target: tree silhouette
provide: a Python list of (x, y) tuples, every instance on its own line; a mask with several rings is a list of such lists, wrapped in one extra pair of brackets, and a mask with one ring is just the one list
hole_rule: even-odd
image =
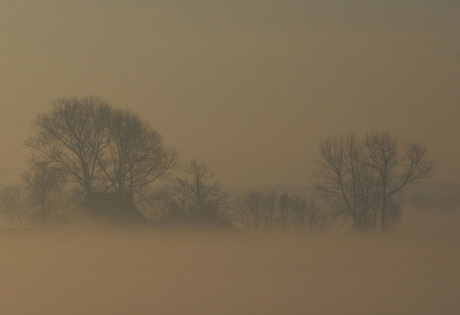
[(175, 165), (177, 158), (176, 150), (169, 150), (164, 147), (162, 136), (134, 114), (128, 111), (115, 109), (106, 101), (99, 97), (88, 96), (81, 98), (61, 98), (52, 102), (53, 107), (50, 112), (38, 115), (34, 123), (36, 133), (26, 141), (26, 145), (30, 147), (33, 153), (32, 164), (47, 164), (50, 168), (60, 172), (79, 185), (87, 195), (96, 192), (116, 192), (122, 194), (134, 194), (142, 188), (167, 174)]
[(398, 222), (401, 215), (398, 202), (394, 200), (397, 193), (401, 193), (406, 186), (418, 180), (430, 177), (434, 167), (434, 162), (426, 157), (426, 148), (419, 144), (413, 143), (405, 144), (403, 153), (399, 149), (398, 143), (387, 131), (368, 134), (364, 139), (360, 140), (354, 136), (329, 138), (322, 142), (320, 152), (320, 186), (325, 194), (335, 202), (335, 207), (341, 214), (352, 218), (356, 227), (363, 230), (376, 229), (379, 218), (381, 231)]

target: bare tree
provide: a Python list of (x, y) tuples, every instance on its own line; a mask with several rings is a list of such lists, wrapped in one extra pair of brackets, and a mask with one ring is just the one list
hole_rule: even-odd
[(170, 189), (172, 192), (174, 202), (173, 206), (171, 210), (172, 217), (176, 217), (177, 218), (181, 217), (183, 218), (190, 215), (191, 210), (190, 210), (193, 206), (193, 198), (192, 194), (193, 192), (190, 188), (190, 184), (186, 179), (180, 178), (176, 178), (173, 185)]
[(143, 202), (141, 202), (142, 207), (148, 218), (154, 222), (165, 222), (170, 218), (171, 214), (171, 209), (175, 206), (174, 201), (174, 197), (172, 193), (167, 189), (163, 189), (160, 191), (154, 192), (149, 196), (144, 198)]
[(108, 135), (107, 148), (97, 157), (101, 167), (110, 185), (106, 189), (115, 191), (120, 193), (133, 192), (153, 182), (165, 174), (174, 167), (177, 159), (177, 154), (175, 150), (168, 150), (164, 148), (161, 135), (136, 116), (128, 111), (116, 110), (112, 110), (110, 116), (108, 127)]
[(27, 197), (24, 190), (21, 186), (5, 186), (0, 189), (0, 212), (3, 218), (7, 224), (16, 228), (24, 228), (29, 220), (30, 218), (30, 212), (27, 203)]
[(277, 193), (273, 191), (264, 192), (258, 191), (251, 191), (244, 197), (236, 202), (235, 217), (239, 224), (244, 226), (247, 231), (253, 230), (257, 231), (262, 228), (264, 231), (268, 231), (273, 228), (275, 219), (279, 217), (278, 210), (278, 204), (279, 202)]
[(243, 225), (246, 231), (255, 230), (256, 232), (259, 228), (262, 218), (262, 211), (264, 195), (259, 191), (251, 191), (243, 198), (237, 202), (236, 211), (236, 219), (239, 223)]
[(271, 231), (279, 229), (284, 232), (288, 231), (292, 224), (299, 231), (304, 231), (307, 227), (312, 231), (316, 229), (320, 229), (327, 226), (327, 215), (318, 205), (313, 199), (309, 201), (302, 197), (291, 195), (285, 193), (280, 195), (272, 191), (263, 192), (257, 191), (252, 191), (236, 202), (236, 207), (234, 207), (234, 219), (238, 225), (243, 227), (244, 230), (249, 231), (253, 230), (256, 231), (261, 228), (265, 231)]
[(307, 218), (308, 225), (310, 229), (312, 232), (316, 229), (324, 229), (328, 228), (330, 223), (329, 220), (329, 215), (315, 200), (311, 199), (308, 203)]
[(299, 232), (301, 232), (308, 228), (310, 232), (327, 228), (328, 224), (328, 215), (319, 205), (314, 199), (307, 200), (307, 199), (297, 196), (293, 196), (290, 203), (291, 207), (292, 218), (292, 222)]
[(223, 206), (225, 205), (226, 195), (222, 192), (220, 184), (213, 179), (214, 175), (209, 170), (208, 166), (204, 162), (200, 162), (193, 158), (185, 167), (184, 170), (185, 174), (184, 178), (178, 179), (178, 183), (182, 186), (187, 189), (190, 194), (190, 205), (189, 210), (192, 217), (208, 222), (223, 218)]
[(288, 229), (289, 219), (291, 212), (292, 204), (292, 200), (288, 194), (284, 193), (285, 194), (280, 195), (278, 201), (278, 210), (279, 208), (278, 216), (278, 220), (280, 227), (283, 232), (286, 232)]
[(45, 223), (49, 221), (52, 213), (57, 211), (57, 207), (59, 200), (59, 194), (62, 193), (62, 189), (65, 179), (65, 174), (59, 169), (53, 169), (48, 162), (35, 162), (32, 163), (31, 167), (23, 176), (26, 186), (33, 208), (35, 205), (38, 219), (41, 223)]
[[(207, 164), (194, 159), (182, 167), (183, 174), (176, 178), (164, 189), (159, 193), (152, 193), (148, 194), (143, 198), (145, 202), (142, 202), (146, 212), (151, 213), (161, 221), (166, 221), (179, 223), (188, 222), (211, 224), (222, 223), (227, 223), (225, 208), (227, 202), (226, 194), (222, 192), (220, 184), (214, 180), (214, 176), (209, 170)], [(161, 212), (161, 218), (157, 213)]]
[[(405, 149), (403, 155), (400, 154), (397, 141), (387, 132), (380, 132), (367, 135), (365, 142), (365, 146), (368, 152), (368, 164), (376, 173), (379, 179), (381, 188), (381, 199), (380, 203), (381, 211), (381, 230), (384, 231), (389, 222), (394, 222), (393, 218), (389, 218), (389, 214), (387, 210), (388, 203), (391, 197), (401, 191), (407, 185), (417, 180), (430, 177), (434, 166), (434, 161), (426, 159), (426, 147), (413, 143), (405, 144)], [(392, 208), (394, 211), (394, 204)]]
[(26, 141), (26, 145), (32, 148), (34, 155), (34, 159), (40, 163), (49, 163), (54, 169), (58, 169), (66, 174), (83, 188), (86, 193), (91, 193), (96, 187), (101, 171), (97, 161), (100, 153), (107, 145), (106, 128), (107, 124), (106, 119), (111, 108), (107, 102), (98, 97), (89, 96), (81, 99), (73, 98), (62, 98), (52, 102), (53, 108), (50, 113), (38, 115), (34, 125), (37, 133)]
[(88, 195), (94, 192), (112, 192), (133, 194), (145, 186), (164, 176), (175, 166), (177, 155), (174, 150), (164, 149), (162, 137), (147, 124), (128, 111), (116, 110), (106, 101), (98, 97), (89, 96), (80, 99), (76, 98), (62, 98), (52, 102), (53, 106), (51, 112), (39, 115), (35, 121), (36, 134), (25, 142), (32, 150), (34, 155), (33, 161), (49, 165), (50, 169), (57, 170), (65, 174), (71, 180), (77, 183), (84, 191)]
[(264, 229), (268, 231), (272, 229), (273, 225), (274, 218), (275, 218), (278, 212), (278, 194), (273, 191), (269, 191), (271, 192), (266, 192), (263, 197), (263, 199), (261, 211), (262, 217), (262, 221), (264, 225)]
[(355, 136), (351, 135), (346, 138), (340, 137), (331, 138), (326, 140), (321, 144), (320, 157), (320, 162), (321, 168), (319, 173), (321, 181), (320, 187), (327, 197), (335, 202), (335, 206), (338, 212), (352, 218), (354, 223), (357, 228), (362, 230), (374, 228), (377, 210), (376, 205), (377, 191), (378, 187), (377, 183), (377, 179), (366, 165), (362, 146)]
[(307, 225), (308, 223), (308, 216), (309, 206), (306, 200), (306, 199), (298, 197), (293, 197), (290, 204), (291, 204), (292, 209), (291, 214), (292, 212), (292, 220), (295, 226), (298, 230), (299, 231), (303, 231)]
[(399, 215), (397, 211), (391, 211), (396, 217), (389, 219), (388, 215), (387, 206), (390, 198), (403, 189), (406, 185), (423, 178), (428, 178), (433, 168), (433, 162), (427, 159), (425, 153), (426, 149), (418, 144), (410, 144), (405, 146), (406, 150), (403, 157), (399, 155), (397, 142), (390, 137), (389, 133), (383, 132), (368, 135), (364, 140), (360, 141), (354, 136), (329, 138), (322, 142), (320, 153), (320, 168), (319, 176), (321, 181), (320, 186), (327, 196), (333, 199), (339, 212), (352, 219), (356, 227), (362, 230), (375, 229), (379, 218), (382, 232), (389, 223), (394, 224)]

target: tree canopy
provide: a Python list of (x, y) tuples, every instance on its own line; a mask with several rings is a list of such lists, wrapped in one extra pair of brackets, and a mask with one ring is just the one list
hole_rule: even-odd
[(52, 102), (52, 110), (37, 116), (34, 122), (35, 134), (26, 141), (26, 145), (32, 149), (33, 153), (32, 164), (47, 164), (49, 170), (54, 170), (65, 175), (67, 179), (77, 183), (86, 194), (97, 192), (135, 193), (145, 186), (165, 175), (174, 167), (177, 159), (176, 151), (165, 148), (162, 136), (147, 123), (131, 112), (114, 108), (106, 101), (99, 97), (88, 96), (81, 98), (61, 98)]
[(398, 142), (387, 132), (372, 133), (361, 139), (351, 135), (347, 137), (335, 137), (324, 140), (321, 145), (319, 161), (321, 168), (319, 173), (320, 183), (323, 192), (335, 203), (334, 207), (342, 214), (352, 219), (356, 227), (365, 230), (377, 228), (379, 220), (381, 231), (398, 222), (401, 216), (398, 201), (395, 196), (403, 191), (406, 186), (418, 180), (430, 177), (434, 167), (434, 162), (427, 157), (426, 148), (418, 143), (405, 143), (402, 151)]

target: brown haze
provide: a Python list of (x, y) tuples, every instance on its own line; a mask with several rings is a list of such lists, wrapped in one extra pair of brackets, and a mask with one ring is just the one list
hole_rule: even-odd
[(460, 307), (459, 295), (460, 289), (458, 262), (460, 258), (459, 246), (460, 232), (457, 224), (449, 224), (447, 219), (439, 219), (433, 226), (433, 219), (419, 218), (395, 234), (370, 234), (358, 235), (345, 231), (314, 235), (255, 235), (221, 234), (214, 232), (139, 232), (129, 231), (117, 232), (112, 229), (69, 228), (59, 232), (35, 232), (14, 235), (2, 233), (0, 241), (2, 256), (0, 263), (0, 314), (457, 314)]
[(424, 142), (438, 162), (437, 180), (457, 183), (460, 170), (459, 120), (460, 116), (459, 94), (460, 8), (457, 1), (260, 1), (174, 1), (124, 0), (104, 1), (2, 0), (0, 4), (1, 119), (0, 144), (3, 153), (0, 157), (0, 173), (2, 182), (14, 182), (23, 169), (28, 152), (22, 145), (35, 114), (49, 110), (49, 101), (59, 97), (100, 95), (118, 106), (131, 109), (149, 121), (165, 137), (166, 145), (177, 148), (184, 161), (194, 157), (207, 162), (225, 185), (300, 185), (311, 184), (315, 159), (321, 138), (353, 132), (363, 134), (373, 130), (388, 130), (402, 140)]
[[(49, 101), (61, 97), (98, 95), (147, 119), (164, 137), (166, 146), (176, 148), (184, 162), (193, 157), (206, 161), (224, 186), (264, 185), (312, 185), (315, 162), (321, 138), (354, 132), (361, 135), (374, 130), (387, 130), (403, 141), (413, 140), (427, 145), (430, 155), (437, 160), (436, 181), (460, 183), (460, 1), (402, 1), (308, 1), (116, 0), (110, 1), (0, 0), (0, 185), (18, 182), (30, 153), (22, 144), (32, 132), (31, 124), (36, 114), (50, 110)], [(405, 213), (399, 231), (386, 234), (355, 234), (345, 229), (314, 235), (251, 235), (232, 233), (181, 231), (116, 231), (110, 228), (73, 226), (58, 231), (4, 232), (0, 233), (0, 314), (457, 314), (460, 307), (460, 241), (459, 218)]]

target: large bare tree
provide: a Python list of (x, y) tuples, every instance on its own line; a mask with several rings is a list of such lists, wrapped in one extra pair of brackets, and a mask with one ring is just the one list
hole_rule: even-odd
[(106, 101), (98, 97), (89, 96), (81, 98), (62, 98), (52, 102), (53, 107), (50, 112), (38, 115), (34, 123), (36, 133), (26, 141), (26, 145), (32, 148), (33, 154), (32, 164), (47, 164), (50, 168), (65, 174), (67, 178), (79, 184), (87, 195), (96, 192), (136, 193), (142, 188), (168, 173), (175, 165), (177, 155), (174, 150), (168, 150), (164, 147), (162, 137), (145, 122), (131, 112), (115, 109)]
[(176, 164), (177, 154), (175, 150), (168, 150), (164, 148), (162, 136), (147, 124), (129, 111), (121, 110), (114, 110), (111, 113), (108, 125), (108, 134), (107, 149), (101, 152), (104, 154), (98, 155), (98, 160), (107, 180), (110, 184), (108, 188), (117, 192), (123, 193), (136, 191), (142, 187), (151, 183), (162, 176), (172, 168)]
[(343, 137), (336, 137), (327, 139), (322, 142), (320, 152), (320, 177), (321, 181), (320, 186), (327, 197), (335, 203), (334, 206), (339, 213), (352, 218), (355, 225), (358, 229), (370, 229), (375, 228), (377, 209), (376, 201), (378, 194), (378, 184), (376, 176), (372, 173), (366, 164), (362, 144), (355, 136), (351, 135), (345, 138)]
[(107, 121), (111, 108), (107, 102), (98, 97), (89, 96), (80, 99), (76, 98), (61, 98), (52, 102), (53, 107), (51, 112), (38, 115), (34, 123), (36, 134), (26, 141), (26, 145), (33, 149), (33, 159), (38, 163), (46, 163), (66, 174), (73, 180), (79, 184), (86, 193), (90, 193), (97, 189), (98, 180), (100, 179), (101, 169), (98, 163), (98, 157), (107, 145)]
[(364, 144), (367, 150), (368, 156), (368, 164), (375, 172), (378, 178), (380, 185), (380, 192), (381, 198), (380, 202), (381, 212), (381, 230), (384, 231), (388, 224), (388, 209), (390, 198), (402, 190), (407, 185), (420, 179), (429, 178), (434, 167), (434, 162), (426, 158), (426, 147), (416, 143), (409, 143), (404, 145), (404, 150), (401, 154), (397, 141), (387, 132), (378, 132), (367, 135)]
[(380, 228), (383, 232), (387, 227), (396, 222), (400, 215), (397, 202), (394, 198), (396, 194), (401, 192), (409, 184), (421, 179), (429, 178), (433, 170), (434, 162), (426, 157), (426, 147), (416, 143), (404, 144), (405, 149), (401, 152), (397, 141), (387, 132), (370, 133), (365, 138), (360, 140), (353, 135), (346, 137), (336, 137), (327, 139), (322, 142), (320, 152), (320, 186), (328, 197), (332, 199), (339, 212), (353, 219), (355, 226), (363, 230), (376, 229), (380, 217)]

